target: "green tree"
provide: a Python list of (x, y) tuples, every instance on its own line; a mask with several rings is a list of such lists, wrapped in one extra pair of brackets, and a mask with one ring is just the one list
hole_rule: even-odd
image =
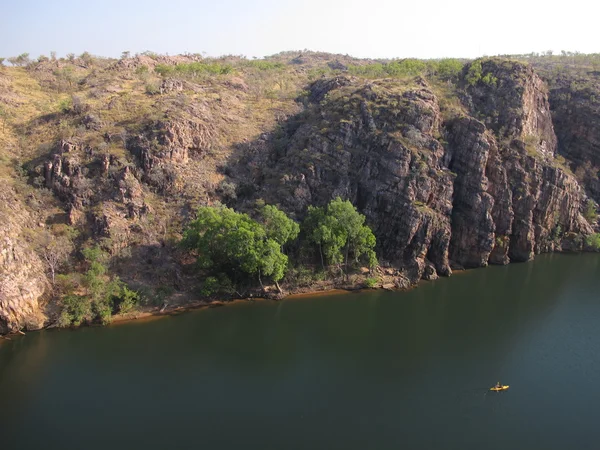
[(482, 65), (480, 60), (476, 60), (470, 65), (466, 75), (465, 79), (469, 85), (473, 86), (481, 80), (482, 76)]
[(457, 59), (448, 58), (440, 60), (437, 66), (437, 73), (440, 78), (448, 80), (457, 78), (461, 71), (464, 65), (461, 61)]
[(26, 65), (30, 63), (29, 53), (23, 53), (15, 57), (11, 57), (7, 59), (12, 65), (21, 67)]
[(288, 261), (287, 256), (280, 251), (282, 246), (297, 235), (297, 231), (286, 216), (276, 208), (268, 208), (264, 226), (244, 214), (238, 213), (224, 206), (202, 207), (198, 209), (196, 220), (192, 221), (184, 233), (182, 245), (197, 252), (198, 263), (202, 268), (217, 272), (230, 272), (237, 278), (240, 274), (256, 278), (262, 286), (262, 276), (271, 277), (276, 284), (284, 276)]
[(300, 228), (298, 224), (287, 216), (283, 211), (272, 205), (265, 205), (261, 211), (261, 220), (268, 238), (274, 240), (282, 246), (286, 243), (294, 240), (299, 235)]
[(366, 259), (370, 266), (375, 266), (377, 262), (376, 255), (374, 251), (376, 240), (370, 228), (365, 224), (365, 216), (359, 213), (349, 200), (343, 201), (339, 197), (330, 202), (326, 208), (309, 207), (308, 213), (303, 225), (304, 231), (308, 241), (318, 245), (321, 258), (321, 262), (324, 268), (324, 258), (328, 264), (339, 264), (343, 262), (348, 272), (348, 262), (351, 255), (357, 263), (362, 258)]

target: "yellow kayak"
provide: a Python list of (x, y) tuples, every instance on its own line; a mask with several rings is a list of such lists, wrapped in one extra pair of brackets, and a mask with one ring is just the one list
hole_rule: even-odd
[(503, 391), (509, 389), (509, 385), (504, 385), (500, 387), (494, 387), (490, 388), (490, 391)]

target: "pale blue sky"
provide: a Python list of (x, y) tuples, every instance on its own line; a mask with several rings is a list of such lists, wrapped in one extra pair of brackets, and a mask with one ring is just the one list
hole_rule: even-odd
[(600, 52), (600, 41), (596, 35), (599, 5), (593, 0), (572, 0), (555, 4), (552, 0), (507, 0), (494, 2), (477, 0), (396, 0), (213, 0), (147, 0), (143, 1), (121, 0), (0, 0), (0, 8), (3, 18), (0, 30), (0, 58), (28, 52), (34, 57), (56, 51), (60, 57), (71, 52), (79, 55), (84, 51), (103, 56), (119, 56), (124, 49), (134, 53), (149, 50), (161, 53), (205, 52), (209, 55), (236, 54), (259, 57), (285, 50), (309, 49), (347, 54), (360, 57), (413, 57), (429, 58), (455, 56), (464, 57), (562, 49), (585, 52)]

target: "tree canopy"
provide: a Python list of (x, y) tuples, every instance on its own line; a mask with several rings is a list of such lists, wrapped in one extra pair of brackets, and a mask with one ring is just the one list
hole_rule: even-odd
[(339, 264), (344, 262), (347, 268), (350, 255), (357, 262), (362, 258), (371, 266), (377, 265), (377, 259), (374, 250), (376, 239), (370, 228), (365, 223), (365, 216), (359, 213), (350, 201), (342, 201), (339, 197), (330, 202), (326, 208), (314, 207), (309, 207), (307, 216), (303, 225), (308, 241), (318, 245), (323, 265), (325, 264), (325, 258), (328, 264)]
[(281, 246), (298, 236), (299, 226), (274, 206), (266, 206), (262, 211), (263, 224), (255, 221), (246, 214), (238, 213), (224, 206), (217, 207), (202, 207), (198, 209), (196, 220), (192, 221), (184, 234), (183, 245), (196, 251), (199, 264), (202, 268), (232, 273), (237, 277), (244, 274), (258, 279), (262, 283), (261, 276), (269, 276), (276, 282), (283, 278), (289, 258), (282, 252)]
[(287, 242), (294, 240), (298, 236), (300, 229), (299, 225), (294, 221), (287, 217), (287, 215), (276, 207), (271, 205), (265, 205), (261, 212), (261, 217), (264, 228), (268, 238), (273, 240), (283, 246)]

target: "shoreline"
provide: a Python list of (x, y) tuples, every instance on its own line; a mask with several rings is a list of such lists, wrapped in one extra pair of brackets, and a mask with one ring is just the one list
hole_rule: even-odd
[[(317, 289), (318, 284), (312, 287), (300, 288), (281, 297), (249, 297), (226, 300), (199, 300), (184, 304), (166, 308), (162, 311), (156, 307), (152, 310), (142, 311), (125, 315), (115, 315), (108, 326), (124, 324), (137, 321), (145, 322), (162, 318), (205, 309), (230, 306), (258, 301), (269, 301), (278, 302), (286, 300), (298, 300), (306, 298), (315, 298), (327, 296), (347, 295), (355, 292), (374, 291), (404, 292), (418, 287), (422, 282), (434, 282), (441, 278), (451, 278), (447, 276), (431, 280), (421, 279), (402, 287), (390, 287), (390, 283), (380, 282), (377, 286), (370, 288), (364, 286), (363, 279), (368, 277), (361, 277), (355, 274), (360, 280), (355, 279), (353, 283), (348, 284), (344, 287), (336, 285), (334, 280), (330, 281), (331, 288)], [(490, 265), (483, 267), (453, 270), (452, 276), (463, 274), (479, 269), (487, 269)], [(594, 252), (548, 252), (535, 256), (560, 254), (575, 255), (580, 255)], [(388, 278), (384, 275), (379, 275), (381, 279)], [(534, 259), (523, 263), (531, 263)]]
[[(406, 277), (407, 284), (399, 286), (389, 282), (400, 277), (399, 273), (392, 276), (380, 273), (379, 277), (381, 281), (375, 287), (369, 288), (364, 285), (364, 280), (369, 276), (365, 275), (353, 274), (353, 281), (346, 281), (332, 280), (320, 284), (316, 283), (309, 287), (303, 287), (288, 291), (289, 293), (282, 296), (277, 295), (257, 296), (219, 300), (196, 300), (173, 305), (162, 309), (156, 306), (121, 315), (116, 314), (108, 325), (95, 324), (83, 325), (76, 327), (68, 327), (65, 329), (75, 329), (85, 326), (115, 326), (132, 322), (146, 322), (170, 316), (175, 316), (189, 312), (257, 301), (271, 301), (276, 302), (290, 299), (290, 300), (328, 296), (344, 295), (364, 291), (384, 291), (401, 292), (416, 288), (424, 281), (436, 281), (437, 278), (432, 280), (409, 281)], [(0, 345), (5, 341), (10, 341), (27, 334), (22, 332), (12, 332), (0, 336)], [(572, 255), (594, 253), (595, 252), (550, 252), (545, 255), (564, 254)], [(62, 329), (54, 323), (37, 330), (30, 330), (27, 332), (56, 329)], [(474, 269), (461, 269), (453, 271), (452, 276), (469, 272)], [(182, 292), (182, 296), (187, 294)]]
[[(278, 302), (289, 299), (298, 299), (328, 296), (345, 295), (355, 292), (389, 290), (381, 286), (366, 289), (361, 283), (354, 283), (344, 288), (335, 286), (331, 288), (319, 289), (302, 288), (285, 295), (281, 298), (273, 297), (253, 297), (237, 298), (229, 300), (197, 300), (165, 308), (153, 307), (125, 314), (113, 316), (111, 321), (108, 325), (90, 324), (63, 328), (74, 330), (83, 327), (94, 327), (117, 326), (134, 322), (144, 323), (191, 312), (207, 309), (245, 304), (257, 301), (267, 301)], [(63, 329), (54, 323), (39, 329), (25, 332), (14, 332), (0, 335), (0, 345), (5, 341), (10, 341), (27, 335), (27, 333), (45, 330)], [(407, 289), (393, 289), (400, 292)], [(418, 284), (413, 284), (410, 289)]]
[(288, 300), (328, 296), (345, 295), (365, 290), (385, 290), (380, 287), (379, 288), (349, 289), (334, 288), (330, 290), (319, 290), (307, 292), (294, 293), (287, 295), (280, 299), (263, 297), (249, 297), (230, 300), (219, 300), (209, 301), (201, 300), (183, 305), (176, 306), (171, 308), (166, 308), (162, 311), (158, 310), (142, 311), (125, 315), (115, 315), (108, 326), (117, 325), (138, 321), (142, 322), (146, 322), (159, 319), (164, 317), (175, 316), (190, 312), (221, 307), (230, 307), (239, 304), (245, 304), (255, 302), (267, 301), (278, 302)]

